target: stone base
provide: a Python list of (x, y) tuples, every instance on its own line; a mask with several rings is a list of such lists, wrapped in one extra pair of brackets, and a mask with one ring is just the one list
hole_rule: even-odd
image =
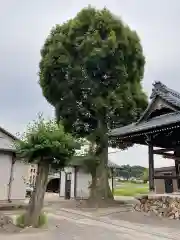
[(140, 202), (134, 206), (135, 211), (144, 212), (148, 213), (149, 214), (155, 214), (156, 216), (163, 217), (171, 219), (175, 219), (180, 220), (180, 195), (176, 194), (169, 194), (171, 195), (165, 194), (161, 195), (155, 194), (152, 194), (148, 195), (135, 198)]

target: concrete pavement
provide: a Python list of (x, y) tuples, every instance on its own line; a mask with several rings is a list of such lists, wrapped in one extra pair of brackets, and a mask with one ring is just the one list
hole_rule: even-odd
[(22, 234), (8, 236), (4, 235), (5, 236), (0, 235), (0, 239), (6, 240), (10, 240), (10, 238), (14, 240), (34, 240), (38, 238), (38, 240), (50, 240), (48, 239), (57, 240), (71, 240), (75, 239), (80, 240), (84, 239), (88, 240), (92, 240), (92, 238), (99, 240), (110, 240), (108, 239), (117, 240), (133, 240), (137, 238), (139, 240), (179, 240), (180, 230), (176, 229), (167, 228), (151, 226), (139, 224), (131, 223), (126, 221), (118, 220), (113, 220), (108, 217), (94, 217), (90, 215), (85, 214), (80, 211), (75, 211), (71, 212), (71, 210), (60, 210), (55, 214), (51, 213), (49, 216), (50, 230), (42, 230), (42, 232), (37, 232), (33, 234), (21, 233)]

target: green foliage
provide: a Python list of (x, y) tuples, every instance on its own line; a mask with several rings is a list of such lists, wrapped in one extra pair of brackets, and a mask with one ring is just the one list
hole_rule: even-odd
[(47, 121), (40, 115), (37, 121), (35, 121), (27, 127), (27, 129), (23, 136), (21, 140), (16, 142), (16, 146), (17, 154), (27, 162), (33, 162), (38, 163), (41, 161), (48, 164), (52, 167), (63, 167), (67, 162), (74, 154), (76, 149), (79, 145), (72, 136), (64, 131), (63, 125), (55, 123), (57, 122), (53, 120)]
[(48, 221), (47, 215), (43, 212), (42, 212), (39, 217), (39, 225), (37, 226), (42, 227), (46, 225), (47, 225)]
[[(39, 217), (38, 227), (42, 227), (46, 225), (47, 225), (48, 219), (47, 220), (47, 215), (43, 212), (42, 211)], [(25, 226), (25, 215), (24, 213), (20, 215), (16, 218), (16, 225), (19, 227), (24, 228)]]
[(24, 222), (25, 224), (25, 214), (22, 214), (20, 215), (16, 218), (16, 225), (19, 227), (24, 228), (25, 226)]
[[(147, 106), (147, 98), (145, 94), (142, 90), (141, 81), (143, 77), (145, 60), (139, 38), (136, 32), (131, 30), (121, 19), (115, 16), (107, 9), (98, 10), (92, 7), (89, 7), (82, 10), (72, 19), (60, 25), (56, 25), (51, 31), (45, 42), (41, 52), (40, 70), (39, 72), (40, 80), (39, 82), (45, 97), (56, 109), (57, 119), (63, 122), (65, 129), (73, 134), (83, 137), (96, 132), (95, 136), (99, 136), (94, 140), (102, 139), (101, 134), (103, 134), (116, 125), (125, 125), (137, 119), (141, 113)], [(100, 128), (99, 122), (102, 123)]]

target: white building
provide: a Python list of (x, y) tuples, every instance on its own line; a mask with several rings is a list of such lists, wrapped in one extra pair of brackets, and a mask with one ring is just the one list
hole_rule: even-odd
[(16, 200), (21, 200), (25, 199), (26, 191), (26, 179), (28, 174), (28, 170), (29, 166), (15, 158), (15, 152), (14, 141), (18, 139), (4, 129), (0, 127), (0, 201), (2, 200), (4, 201), (9, 200), (7, 201)]
[[(89, 188), (91, 181), (92, 180), (91, 175), (84, 171), (81, 167), (77, 166), (72, 167), (66, 168), (65, 167), (64, 171), (61, 171), (60, 176), (60, 197), (63, 197), (67, 199), (71, 198), (75, 198), (80, 199), (78, 198), (84, 199), (88, 198), (90, 193)], [(108, 165), (111, 170), (119, 168), (119, 166), (109, 161)], [(112, 191), (114, 187), (114, 180), (113, 174), (111, 178), (109, 178), (109, 184)]]

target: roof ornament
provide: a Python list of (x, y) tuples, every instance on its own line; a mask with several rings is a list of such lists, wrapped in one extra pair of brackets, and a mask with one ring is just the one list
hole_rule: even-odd
[(168, 93), (168, 89), (167, 89), (166, 85), (165, 85), (159, 81), (155, 81), (153, 84), (152, 95), (151, 93), (150, 99), (154, 98), (159, 92)]

